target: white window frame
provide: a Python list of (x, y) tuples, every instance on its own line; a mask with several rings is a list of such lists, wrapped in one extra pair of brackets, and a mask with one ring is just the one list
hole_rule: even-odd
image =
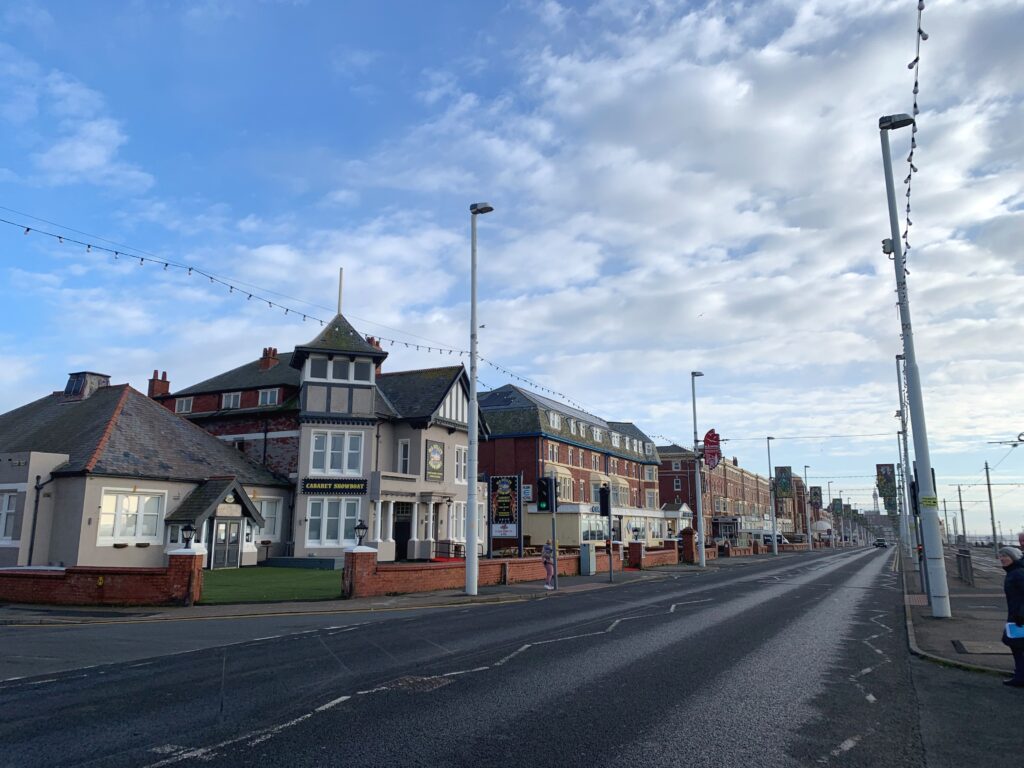
[[(306, 516), (306, 547), (311, 548), (337, 548), (357, 543), (353, 528), (360, 518), (361, 502), (360, 497), (346, 497), (318, 496), (307, 499)], [(338, 504), (337, 529), (338, 537), (335, 539), (326, 537), (328, 530), (332, 504)], [(351, 538), (345, 538), (346, 523), (350, 520), (353, 533)], [(314, 527), (318, 528), (319, 538), (311, 539), (310, 534)], [(319, 521), (319, 525), (314, 526), (314, 520)]]
[[(162, 544), (165, 537), (165, 527), (164, 520), (167, 508), (167, 492), (155, 489), (141, 489), (105, 487), (101, 489), (100, 513), (97, 518), (97, 531), (96, 542), (97, 546), (111, 546), (116, 543), (139, 543)], [(154, 534), (148, 535), (140, 533), (144, 515), (136, 513), (140, 519), (136, 521), (136, 533), (128, 534), (123, 531), (123, 508), (117, 501), (117, 497), (158, 498), (158, 508), (156, 512), (157, 524)], [(112, 534), (108, 535), (103, 534), (104, 520), (109, 514), (106, 509), (106, 500), (109, 495), (114, 497), (114, 517)]]
[(458, 484), (467, 484), (468, 470), (468, 446), (455, 446), (455, 482)]
[(672, 460), (671, 467), (673, 471), (681, 471), (681, 460)]
[[(348, 378), (337, 378), (333, 377), (334, 367), (334, 359), (321, 355), (310, 355), (305, 362), (303, 374), (305, 379), (315, 381), (328, 381), (365, 384), (373, 383), (375, 379), (375, 365), (372, 359), (360, 357), (348, 361)], [(312, 376), (312, 364), (313, 360), (325, 360), (327, 365), (325, 377)], [(355, 377), (356, 366), (360, 364), (366, 364), (369, 377), (363, 379)]]
[[(18, 541), (21, 539), (13, 539), (13, 528), (16, 517), (17, 501), (18, 492), (15, 490), (0, 490), (0, 541), (7, 542)], [(8, 535), (7, 530), (9, 524), (10, 526), (12, 535)]]
[[(235, 392), (226, 392), (222, 394), (221, 410), (238, 409), (241, 407), (241, 394), (240, 390)], [(238, 403), (233, 405), (232, 405), (228, 403), (232, 401)]]
[(655, 467), (651, 465), (647, 465), (644, 469), (645, 482), (652, 482), (656, 481), (656, 474)]
[(600, 459), (599, 454), (595, 453), (591, 453), (591, 458), (592, 470), (596, 471), (600, 471)]
[(259, 406), (273, 406), (279, 404), (279, 400), (280, 392), (279, 388), (273, 388), (271, 389), (263, 389), (259, 390), (259, 398), (258, 402)]
[(600, 428), (596, 427), (592, 427), (592, 437), (596, 442), (601, 443), (602, 441), (602, 432)]
[(613, 447), (618, 448), (620, 447), (620, 434), (613, 432), (610, 433), (611, 439), (611, 443)]
[(175, 399), (175, 413), (180, 414), (184, 414), (191, 413), (193, 408), (193, 397), (189, 396), (190, 397), (183, 397)]
[(554, 411), (549, 411), (548, 416), (549, 426), (554, 429), (561, 429), (561, 419), (560, 414)]
[(650, 489), (645, 491), (645, 495), (646, 507), (650, 509), (657, 509), (657, 500), (656, 491)]
[(681, 491), (681, 478), (677, 477), (673, 479), (673, 491)]
[(569, 422), (570, 427), (570, 431), (572, 435), (577, 435), (577, 423), (574, 419), (570, 419)]
[(397, 472), (404, 474), (411, 474), (411, 440), (408, 439), (398, 440), (396, 468)]
[(548, 445), (548, 461), (557, 463), (558, 459), (558, 448), (557, 443), (549, 442)]
[[(261, 540), (280, 541), (281, 535), (281, 513), (283, 506), (283, 500), (278, 497), (269, 497), (254, 500), (254, 504), (265, 521), (274, 520), (274, 530), (268, 531), (266, 526), (255, 528), (255, 535)], [(268, 511), (271, 507), (275, 510), (272, 514)]]
[(575, 462), (574, 448), (570, 446), (567, 450), (568, 451), (567, 456), (568, 456), (567, 465), (573, 466)]
[[(363, 431), (315, 430), (311, 433), (310, 446), (309, 473), (321, 476), (358, 476), (362, 474), (364, 451), (366, 441)], [(356, 453), (357, 457), (358, 468), (349, 468), (350, 459), (353, 454), (353, 438), (358, 438), (359, 447)], [(331, 467), (331, 456), (340, 454), (340, 467), (336, 468)], [(317, 451), (316, 446), (317, 436), (324, 436), (324, 447), (322, 451)], [(316, 467), (317, 453), (323, 453), (323, 467)], [(342, 443), (339, 451), (335, 444), (335, 438), (340, 438)]]

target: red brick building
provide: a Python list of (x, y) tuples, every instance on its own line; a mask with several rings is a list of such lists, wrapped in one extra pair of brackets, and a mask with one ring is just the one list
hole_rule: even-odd
[(667, 517), (658, 494), (658, 457), (653, 441), (632, 423), (608, 421), (509, 384), (479, 396), (480, 408), (490, 433), (479, 444), (480, 471), (492, 475), (522, 475), (525, 494), (525, 531), (533, 540), (550, 538), (550, 516), (537, 515), (531, 492), (539, 476), (555, 477), (558, 490), (558, 539), (565, 544), (604, 540), (608, 522), (597, 513), (599, 487), (609, 485), (616, 539), (622, 540), (624, 531), (631, 539), (637, 530), (644, 539), (653, 540), (667, 536), (670, 525), (675, 530), (676, 512)]

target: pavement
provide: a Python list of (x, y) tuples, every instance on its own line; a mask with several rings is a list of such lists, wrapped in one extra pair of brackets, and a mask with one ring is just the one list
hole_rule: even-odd
[(966, 583), (958, 577), (957, 550), (948, 548), (944, 551), (952, 618), (933, 618), (927, 594), (922, 588), (920, 571), (913, 571), (905, 558), (902, 563), (905, 610), (910, 649), (915, 655), (946, 665), (978, 672), (994, 673), (1003, 676), (1014, 673), (1012, 653), (1000, 640), (1006, 615), (1006, 606), (1003, 584), (1005, 573), (991, 549), (971, 548), (970, 552), (974, 577), (973, 584)]
[[(526, 582), (509, 585), (481, 586), (476, 596), (467, 596), (461, 589), (393, 596), (340, 600), (204, 605), (188, 607), (80, 607), (9, 604), (0, 605), (0, 626), (68, 625), (153, 622), (247, 617), (381, 612), (557, 598), (561, 595), (611, 588), (638, 581), (686, 577), (699, 578), (702, 572), (697, 566), (681, 564), (648, 570), (628, 570), (615, 573), (612, 583), (606, 575), (560, 577), (558, 591), (544, 590), (542, 582)], [(933, 619), (920, 576), (904, 558), (894, 558), (894, 569), (902, 570), (906, 624), (910, 651), (921, 658), (971, 671), (1004, 675), (1013, 673), (1013, 660), (1009, 649), (1000, 642), (1001, 627), (1005, 617), (1005, 599), (1002, 586), (1004, 572), (991, 550), (971, 548), (974, 584), (967, 584), (959, 579), (955, 548), (945, 551), (952, 619)], [(740, 568), (773, 559), (771, 554), (739, 558), (721, 558), (708, 562), (707, 571)], [(800, 558), (803, 553), (778, 554), (777, 558)]]
[[(561, 576), (557, 591), (544, 590), (542, 581), (524, 582), (510, 585), (480, 586), (476, 596), (468, 596), (460, 589), (371, 598), (220, 605), (198, 605), (190, 607), (97, 607), (51, 606), (28, 604), (0, 604), (0, 626), (105, 624), (110, 623), (131, 623), (284, 615), (299, 615), (408, 610), (555, 598), (560, 595), (614, 587), (637, 581), (678, 577), (685, 574), (699, 576), (702, 570), (695, 565), (681, 564), (648, 570), (627, 570), (615, 573), (611, 583), (607, 573), (590, 576)], [(771, 559), (773, 555), (760, 555), (752, 557), (718, 559), (708, 563), (707, 570), (742, 567)], [(777, 556), (783, 558), (799, 557), (801, 553), (788, 553)]]

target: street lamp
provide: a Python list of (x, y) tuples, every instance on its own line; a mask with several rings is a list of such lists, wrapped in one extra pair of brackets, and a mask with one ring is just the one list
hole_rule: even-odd
[(774, 437), (766, 436), (769, 469), (768, 478), (770, 490), (770, 505), (772, 532), (771, 542), (773, 555), (778, 555), (776, 504), (775, 487), (770, 448)]
[(368, 529), (367, 524), (363, 520), (359, 520), (354, 529), (355, 534), (357, 538), (357, 545), (361, 547), (363, 539), (367, 533)]
[(933, 482), (920, 378), (916, 357), (909, 306), (904, 255), (901, 249), (900, 236), (888, 132), (914, 124), (914, 119), (906, 113), (879, 117), (879, 127), (889, 214), (891, 239), (883, 242), (883, 250), (890, 251), (893, 258), (901, 323), (909, 404), (916, 460), (918, 465), (918, 500), (932, 614), (934, 618), (949, 618), (951, 613), (943, 549), (941, 543), (938, 518), (938, 503)]
[(184, 549), (191, 549), (191, 544), (196, 533), (196, 529), (191, 520), (189, 521), (181, 528), (181, 533), (184, 543)]
[(467, 540), (466, 557), (465, 590), (467, 595), (477, 595), (478, 589), (477, 512), (478, 417), (477, 390), (476, 384), (478, 324), (477, 319), (477, 216), (494, 211), (493, 206), (485, 202), (470, 204), (471, 222), (471, 307), (470, 330), (470, 363), (469, 384), (468, 449), (467, 472), (468, 476), (466, 536)]
[(813, 551), (813, 543), (811, 527), (811, 514), (809, 500), (809, 492), (807, 471), (810, 465), (804, 465), (804, 501), (806, 525), (807, 532), (808, 548), (809, 552)]
[(699, 567), (703, 568), (706, 564), (705, 553), (705, 534), (702, 495), (701, 457), (698, 448), (698, 438), (695, 387), (695, 379), (704, 375), (701, 371), (691, 371), (691, 390), (693, 413), (693, 444), (695, 475), (697, 530), (697, 539), (698, 561)]

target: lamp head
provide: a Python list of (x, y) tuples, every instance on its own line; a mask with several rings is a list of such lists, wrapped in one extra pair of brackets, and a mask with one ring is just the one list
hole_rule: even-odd
[(486, 214), (493, 211), (494, 209), (492, 205), (486, 202), (481, 202), (477, 203), (470, 204), (470, 210), (472, 215)]
[(703, 372), (699, 371), (691, 371), (691, 377), (700, 377), (704, 376)]
[(893, 115), (883, 116), (879, 118), (879, 130), (894, 130), (914, 124), (914, 118), (907, 114), (903, 113)]

